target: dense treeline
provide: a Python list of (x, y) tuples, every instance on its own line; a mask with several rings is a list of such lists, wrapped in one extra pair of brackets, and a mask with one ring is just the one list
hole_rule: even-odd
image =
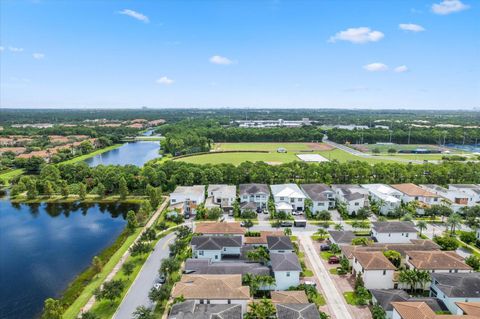
[(333, 184), (356, 183), (403, 183), (407, 182), (445, 185), (451, 183), (480, 183), (480, 163), (452, 163), (412, 165), (408, 165), (397, 163), (380, 163), (372, 165), (359, 161), (344, 163), (339, 163), (335, 161), (316, 164), (309, 164), (302, 162), (294, 162), (273, 166), (260, 162), (254, 163), (246, 162), (236, 166), (229, 164), (207, 165), (198, 165), (174, 161), (168, 161), (161, 163), (150, 163), (141, 168), (132, 165), (122, 166), (104, 166), (90, 167), (84, 163), (64, 165), (45, 165), (38, 176), (24, 176), (18, 180), (12, 190), (12, 196), (25, 191), (34, 194), (48, 194), (54, 192), (66, 192), (76, 194), (83, 192), (103, 195), (124, 193), (149, 195), (153, 188), (169, 192), (179, 185), (210, 184), (217, 183), (235, 184), (255, 182), (271, 184), (291, 182), (298, 183), (322, 183)]
[[(390, 133), (391, 135), (391, 142), (399, 144), (407, 144), (409, 141), (409, 127), (402, 127), (400, 128), (395, 128), (391, 131), (384, 129), (351, 130), (341, 129), (332, 129), (327, 132), (328, 138), (333, 141), (339, 143), (344, 143), (348, 142), (356, 144), (365, 143), (373, 144), (379, 142), (390, 142)], [(446, 129), (442, 128), (411, 128), (410, 135), (410, 144), (445, 144), (475, 144), (480, 142), (480, 129), (476, 129), (450, 128)]]

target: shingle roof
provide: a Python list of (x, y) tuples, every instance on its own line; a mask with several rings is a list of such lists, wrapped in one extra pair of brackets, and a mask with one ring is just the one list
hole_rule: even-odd
[(171, 294), (174, 298), (182, 296), (187, 300), (192, 299), (209, 299), (222, 300), (229, 299), (246, 300), (250, 299), (249, 287), (242, 285), (241, 275), (183, 275), (180, 281), (175, 284)]
[(252, 183), (250, 184), (240, 184), (239, 187), (239, 192), (240, 196), (245, 194), (252, 195), (256, 194), (257, 193), (264, 193), (270, 196), (270, 192), (269, 188), (267, 184), (260, 184)]
[(375, 251), (373, 252), (363, 252), (354, 252), (353, 255), (365, 270), (395, 270), (396, 268), (384, 255), (382, 252)]
[(241, 305), (235, 304), (199, 304), (195, 305), (195, 301), (192, 300), (179, 303), (173, 305), (168, 318), (171, 319), (242, 319), (242, 309)]
[(293, 245), (289, 236), (267, 236), (267, 242), (269, 251), (270, 250), (293, 250)]
[(271, 299), (273, 303), (295, 304), (294, 303), (304, 304), (308, 303), (308, 298), (306, 294), (303, 290), (299, 290), (301, 291), (272, 291), (271, 294)]
[(317, 319), (321, 316), (315, 304), (309, 303), (307, 304), (276, 304), (277, 318), (280, 319)]
[(353, 239), (359, 237), (352, 231), (339, 231), (329, 230), (328, 232), (334, 241), (338, 244), (351, 244), (352, 240)]
[(185, 267), (185, 272), (189, 274), (239, 274), (243, 275), (249, 273), (256, 275), (270, 275), (270, 269), (266, 266), (259, 263), (243, 262), (212, 262), (208, 259), (194, 259), (190, 258), (186, 260)]
[(432, 278), (435, 282), (435, 286), (439, 288), (445, 295), (451, 298), (480, 298), (480, 273), (476, 272), (472, 273), (431, 273)]
[(472, 270), (472, 268), (465, 263), (463, 258), (456, 253), (452, 251), (407, 251), (406, 253), (408, 256), (408, 262), (416, 268), (420, 270), (449, 270), (453, 269), (464, 270)]
[(440, 299), (432, 297), (418, 298), (412, 298), (406, 291), (399, 289), (371, 289), (370, 291), (377, 301), (378, 305), (382, 307), (386, 311), (391, 311), (394, 309), (390, 302), (402, 302), (406, 301), (417, 302), (425, 302), (432, 310), (436, 311), (447, 311), (448, 309), (444, 303)]
[(191, 245), (196, 247), (194, 249), (201, 250), (220, 250), (224, 247), (242, 247), (242, 240), (241, 236), (194, 236), (191, 241)]
[(324, 184), (303, 184), (299, 186), (301, 187), (301, 188), (307, 195), (312, 201), (328, 201), (328, 197), (327, 196), (324, 192), (332, 192), (332, 190), (328, 185)]
[(306, 198), (305, 194), (302, 191), (298, 186), (298, 185), (291, 183), (287, 184), (283, 184), (271, 185), (270, 186), (273, 196), (287, 197), (302, 198)]
[(405, 233), (407, 232), (416, 233), (417, 231), (414, 224), (412, 222), (408, 221), (387, 221), (385, 222), (374, 222), (372, 223), (373, 227), (374, 230), (379, 233)]
[(295, 253), (270, 253), (270, 260), (273, 272), (274, 271), (301, 271), (302, 269), (297, 256)]
[(245, 228), (241, 227), (239, 222), (202, 222), (196, 224), (195, 229), (195, 233), (208, 234), (221, 234), (238, 235), (242, 235), (246, 232)]

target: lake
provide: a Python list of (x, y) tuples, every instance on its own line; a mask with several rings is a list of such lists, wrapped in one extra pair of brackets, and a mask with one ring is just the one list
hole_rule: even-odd
[(13, 204), (7, 199), (0, 199), (0, 319), (21, 319), (38, 317), (43, 307), (44, 300), (49, 297), (59, 298), (62, 292), (75, 277), (89, 265), (93, 257), (105, 248), (112, 244), (124, 228), (126, 222), (124, 218), (128, 210), (135, 209), (135, 205), (119, 204), (81, 204), (77, 203), (63, 204)]
[(89, 166), (106, 165), (125, 165), (129, 164), (138, 166), (142, 166), (147, 162), (153, 159), (160, 157), (159, 151), (160, 149), (160, 142), (156, 141), (139, 141), (135, 142), (129, 142), (124, 144), (118, 148), (106, 152), (85, 160), (85, 161)]

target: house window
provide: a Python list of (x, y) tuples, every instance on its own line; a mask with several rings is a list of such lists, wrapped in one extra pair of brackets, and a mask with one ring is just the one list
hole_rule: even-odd
[(295, 199), (293, 198), (291, 198), (290, 201), (292, 203), (294, 203)]
[(290, 277), (290, 272), (286, 272), (286, 277)]
[(409, 233), (406, 233), (406, 237), (409, 237)]
[(359, 202), (354, 202), (356, 203), (353, 205), (358, 206), (361, 204)]
[(204, 250), (200, 251), (197, 253), (201, 256), (204, 256), (204, 251), (202, 251)]
[(176, 203), (176, 199), (171, 199), (172, 204), (173, 203)]
[(218, 255), (215, 255), (215, 260), (218, 260)]
[(302, 202), (302, 198), (298, 198), (297, 202), (298, 200), (298, 202)]
[(284, 197), (280, 197), (280, 201), (284, 201), (285, 200)]
[(204, 304), (204, 300), (202, 299), (200, 299), (200, 304)]
[(226, 252), (227, 248), (225, 247), (224, 246), (223, 251)]
[(231, 304), (231, 300), (229, 298), (227, 301), (228, 304)]
[(385, 277), (386, 273), (386, 270), (383, 270), (383, 274)]

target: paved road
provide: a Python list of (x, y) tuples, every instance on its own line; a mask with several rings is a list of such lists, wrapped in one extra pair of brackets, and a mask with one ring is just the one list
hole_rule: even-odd
[(348, 306), (345, 300), (336, 287), (328, 271), (320, 259), (319, 255), (315, 251), (311, 238), (304, 233), (299, 235), (300, 241), (304, 247), (305, 253), (311, 264), (316, 277), (319, 281), (323, 291), (324, 292), (328, 307), (336, 319), (353, 319), (353, 318), (348, 310)]
[(150, 290), (153, 286), (158, 275), (158, 270), (160, 267), (162, 260), (168, 257), (169, 253), (168, 245), (175, 239), (175, 233), (171, 233), (158, 241), (153, 252), (149, 256), (126, 295), (113, 317), (115, 319), (130, 319), (137, 306), (143, 305), (151, 308), (153, 305), (148, 296)]

